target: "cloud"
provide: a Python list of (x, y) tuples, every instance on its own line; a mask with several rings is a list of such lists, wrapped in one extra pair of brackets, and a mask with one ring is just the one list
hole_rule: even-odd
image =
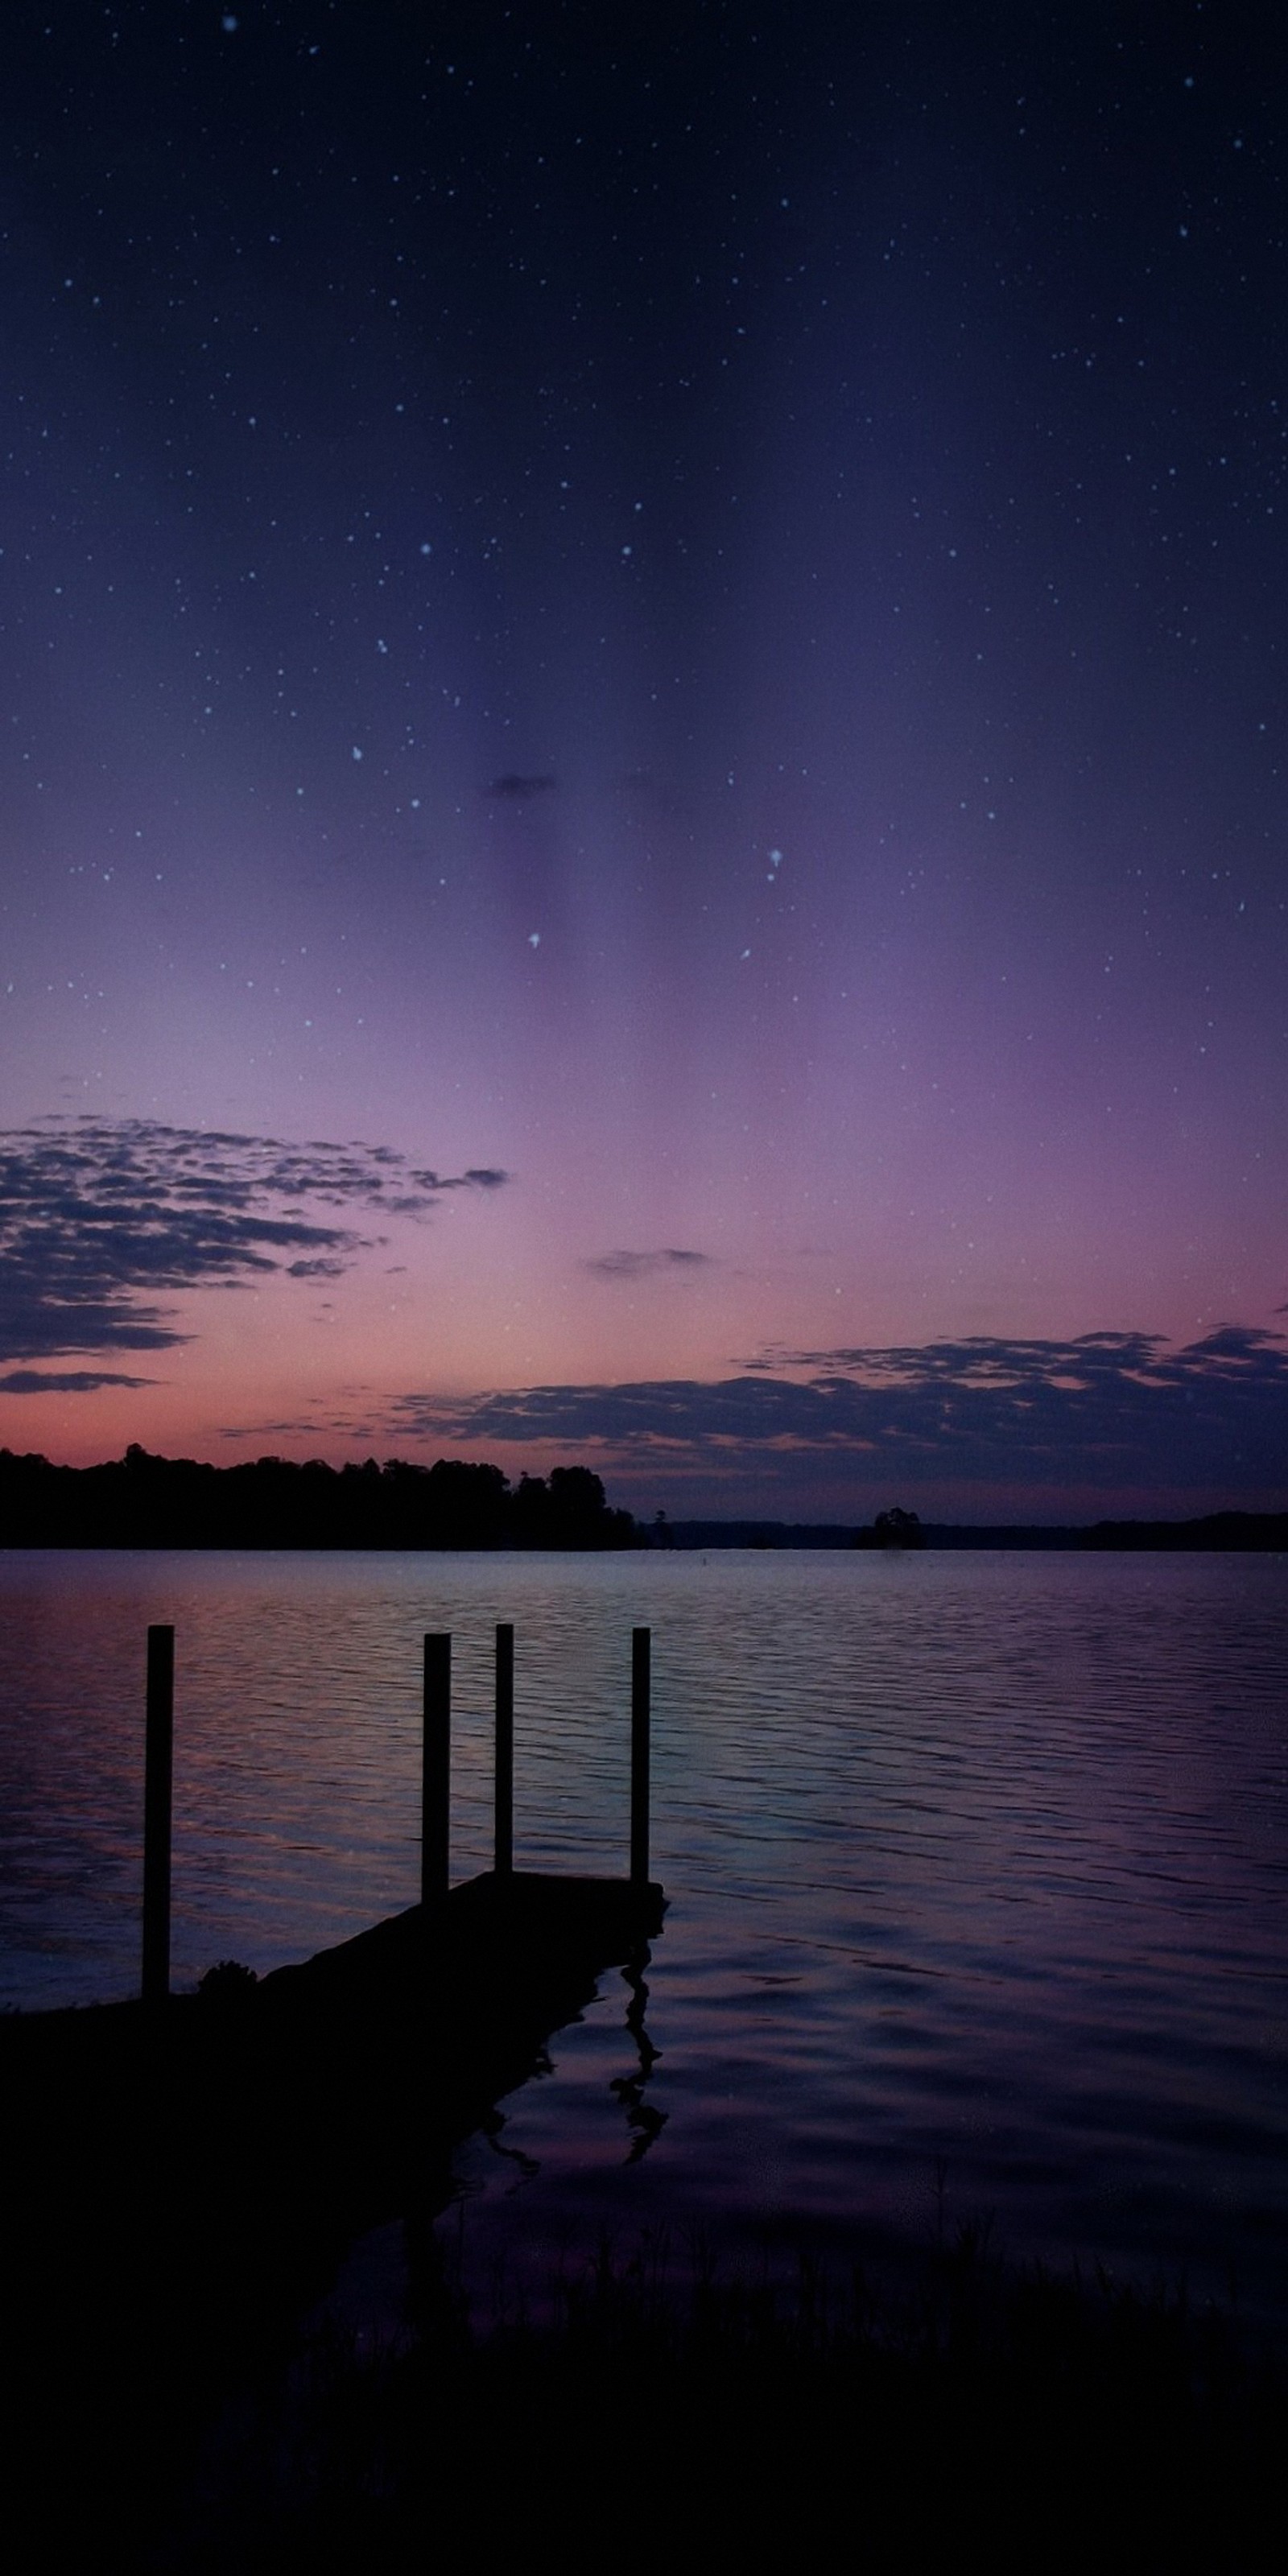
[(117, 1373), (92, 1371), (44, 1372), (29, 1370), (14, 1370), (0, 1378), (0, 1393), (17, 1395), (43, 1393), (87, 1393), (106, 1387), (123, 1387), (134, 1390), (154, 1385), (156, 1380)]
[(521, 801), (530, 799), (542, 793), (554, 791), (557, 785), (556, 777), (549, 774), (523, 774), (510, 772), (503, 774), (491, 782), (485, 792), (492, 797)]
[(352, 1218), (427, 1217), (446, 1191), (498, 1188), (507, 1176), (487, 1168), (449, 1177), (415, 1167), (390, 1147), (315, 1141), (300, 1146), (265, 1137), (175, 1128), (149, 1120), (103, 1121), (86, 1117), (0, 1134), (0, 1356), (18, 1360), (75, 1353), (171, 1348), (189, 1337), (175, 1327), (163, 1297), (194, 1288), (243, 1286), (253, 1277), (283, 1271), (300, 1278), (338, 1277), (373, 1239)]
[(597, 1276), (614, 1281), (632, 1281), (676, 1271), (683, 1272), (712, 1265), (712, 1257), (694, 1249), (665, 1248), (651, 1251), (616, 1250), (587, 1259), (582, 1266)]
[(567, 1445), (595, 1453), (600, 1465), (734, 1472), (770, 1482), (851, 1473), (857, 1481), (1094, 1489), (1221, 1487), (1230, 1491), (1288, 1491), (1288, 1352), (1280, 1335), (1231, 1325), (1179, 1349), (1150, 1334), (1098, 1333), (1065, 1342), (980, 1337), (919, 1347), (772, 1353), (745, 1373), (712, 1383), (685, 1380), (536, 1388), (478, 1395), (455, 1404), (408, 1393), (393, 1408), (396, 1430), (460, 1442)]

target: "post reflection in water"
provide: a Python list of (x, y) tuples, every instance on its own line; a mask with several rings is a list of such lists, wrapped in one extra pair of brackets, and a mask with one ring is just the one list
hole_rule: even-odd
[(643, 2099), (654, 2066), (662, 2054), (649, 2039), (645, 2022), (649, 1991), (643, 1972), (651, 1963), (651, 1949), (644, 1944), (620, 1972), (631, 1993), (625, 2021), (634, 2041), (638, 2057), (638, 2072), (611, 2080), (609, 2087), (622, 2106), (632, 2136), (625, 2163), (636, 2164), (643, 2158), (666, 2124), (668, 2113)]
[[(669, 2114), (644, 2098), (654, 2067), (662, 2055), (649, 2036), (645, 2019), (650, 1992), (644, 1973), (653, 1960), (650, 1946), (642, 1943), (619, 1972), (630, 1993), (624, 2021), (636, 2049), (637, 2067), (629, 2074), (611, 2078), (607, 2088), (621, 2106), (630, 2136), (625, 2165), (638, 2164), (660, 2134)], [(505, 2190), (508, 2198), (535, 2180), (542, 2170), (541, 2158), (502, 2136), (510, 2124), (504, 2111), (495, 2105), (480, 2125), (480, 2133), (492, 2155), (511, 2161), (517, 2170)], [(554, 2073), (550, 2052), (543, 2049), (533, 2067), (533, 2078)], [(459, 2197), (469, 2197), (468, 2187), (459, 2186)]]

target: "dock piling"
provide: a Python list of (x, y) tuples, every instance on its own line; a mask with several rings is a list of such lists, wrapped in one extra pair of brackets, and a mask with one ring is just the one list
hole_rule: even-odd
[(424, 1635), (421, 1904), (427, 1906), (446, 1898), (449, 1886), (450, 1708), (451, 1632), (438, 1632)]
[[(142, 1951), (142, 1994), (145, 2002), (162, 2001), (169, 1995), (173, 1745), (174, 1627), (157, 1624), (147, 1630)], [(450, 1881), (450, 1759), (451, 1633), (424, 1634), (421, 1850), (421, 1905), (433, 1906), (447, 1898)], [(632, 1632), (629, 1884), (640, 1890), (649, 1884), (651, 1630), (637, 1626)], [(513, 1879), (514, 1628), (499, 1622), (495, 1632), (494, 1875)]]
[(513, 1875), (513, 1789), (514, 1625), (507, 1623), (495, 1626), (495, 1751), (494, 1774), (494, 1869), (497, 1877)]
[(649, 1817), (650, 1767), (651, 1630), (646, 1627), (635, 1627), (632, 1632), (631, 1776), (630, 1797), (630, 1879), (633, 1887), (647, 1887), (649, 1870)]
[(142, 1965), (142, 1995), (145, 2003), (164, 2002), (169, 1992), (172, 1807), (174, 1630), (172, 1625), (150, 1625), (147, 1630)]

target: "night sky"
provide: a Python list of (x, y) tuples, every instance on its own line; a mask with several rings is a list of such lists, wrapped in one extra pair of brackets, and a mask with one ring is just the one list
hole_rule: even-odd
[(895, 1501), (935, 1517), (1055, 1519), (1287, 1505), (1288, 704), (1287, 33), (1268, 7), (691, 6), (119, 5), (14, 5), (4, 47), (0, 813), (0, 1442), (80, 1463), (144, 1446), (207, 1458), (485, 1455), (515, 1474), (581, 1458), (632, 1508), (859, 1519)]

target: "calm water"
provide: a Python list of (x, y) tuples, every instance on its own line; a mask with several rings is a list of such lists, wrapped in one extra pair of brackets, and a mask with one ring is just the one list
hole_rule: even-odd
[(825, 2245), (904, 2244), (985, 2217), (1007, 2250), (1230, 2292), (1251, 2312), (1288, 2321), (1288, 1562), (1279, 1558), (760, 1554), (602, 1558), (0, 1555), (0, 2002), (32, 2006), (129, 1992), (137, 1977), (144, 1629), (155, 1618), (177, 1626), (175, 1982), (230, 1954), (267, 1970), (415, 1900), (420, 1637), (431, 1626), (455, 1632), (454, 1873), (488, 1863), (492, 1628), (499, 1616), (517, 1627), (516, 1856), (520, 1866), (625, 1867), (630, 1627), (654, 1628), (654, 1862), (671, 1906), (647, 1976), (648, 2067), (626, 2024), (629, 1988), (614, 1974), (582, 2023), (553, 2042), (554, 2073), (511, 2099), (498, 2137), (465, 2148), (459, 2166), (472, 2262), (535, 2264), (557, 2247), (697, 2225), (726, 2250), (812, 2235)]

